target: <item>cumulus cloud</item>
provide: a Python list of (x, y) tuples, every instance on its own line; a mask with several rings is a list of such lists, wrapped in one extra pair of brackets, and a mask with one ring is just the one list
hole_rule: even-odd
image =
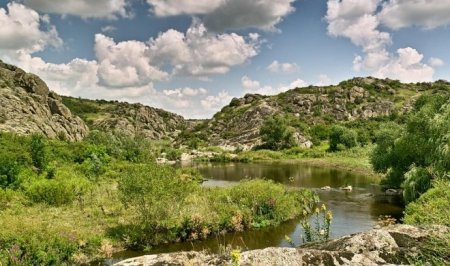
[(208, 96), (202, 100), (201, 101), (201, 106), (207, 110), (209, 111), (213, 110), (216, 111), (218, 110), (230, 102), (232, 98), (227, 91), (223, 90), (216, 95), (212, 95)]
[(388, 63), (383, 66), (374, 73), (374, 77), (384, 78), (388, 78), (401, 80), (405, 82), (410, 82), (433, 81), (434, 69), (428, 65), (423, 63), (423, 55), (416, 50), (410, 47), (399, 49), (397, 51), (397, 55), (391, 59)]
[(281, 72), (284, 73), (293, 73), (299, 71), (299, 66), (295, 63), (281, 63), (276, 60), (272, 62), (267, 68), (270, 72), (277, 73)]
[(260, 83), (257, 81), (251, 79), (247, 76), (243, 76), (241, 79), (241, 84), (244, 89), (248, 90), (252, 90), (260, 88)]
[(444, 65), (445, 64), (443, 60), (439, 58), (432, 57), (428, 60), (428, 64), (433, 67), (439, 67)]
[(446, 0), (389, 0), (383, 3), (383, 7), (379, 15), (381, 22), (385, 25), (392, 29), (399, 29), (412, 26), (422, 27), (426, 29), (432, 29), (440, 26), (449, 25), (450, 23), (450, 1)]
[(186, 97), (191, 97), (199, 95), (206, 94), (207, 92), (207, 90), (203, 88), (198, 88), (198, 89), (187, 87), (183, 88), (180, 88), (168, 90), (163, 90), (163, 93), (168, 96), (176, 96), (181, 98)]
[(118, 43), (114, 43), (113, 39), (98, 33), (95, 37), (95, 51), (99, 66), (98, 74), (100, 84), (111, 87), (141, 86), (155, 80), (163, 80), (168, 78), (168, 73), (160, 70), (157, 67), (153, 66), (147, 53), (149, 48), (145, 43), (137, 41), (127, 41)]
[(83, 18), (107, 18), (112, 19), (120, 17), (127, 17), (131, 15), (127, 10), (127, 4), (126, 0), (97, 0), (93, 1), (89, 0), (66, 0), (62, 1), (46, 0), (21, 0), (22, 3), (35, 10), (45, 13), (52, 13), (64, 15), (70, 15), (79, 16)]
[(152, 6), (152, 11), (158, 16), (170, 16), (183, 14), (192, 15), (201, 15), (206, 27), (213, 31), (220, 32), (227, 29), (258, 28), (266, 30), (273, 30), (278, 23), (286, 16), (295, 10), (292, 4), (297, 0), (248, 0), (244, 1), (238, 0), (187, 0), (183, 1), (175, 0), (147, 0), (148, 4)]
[(271, 85), (266, 85), (262, 86), (259, 81), (253, 80), (248, 77), (249, 76), (246, 76), (242, 77), (241, 82), (242, 87), (246, 90), (246, 92), (259, 94), (266, 95), (273, 95), (293, 89), (301, 87), (305, 87), (308, 86), (308, 83), (300, 79), (295, 80), (289, 84), (281, 84), (276, 87), (270, 86)]
[[(389, 4), (383, 4), (381, 14), (378, 10), (383, 1), (379, 0), (369, 0), (365, 1), (353, 0), (328, 0), (327, 6), (328, 8), (326, 18), (328, 25), (328, 33), (332, 36), (349, 38), (351, 42), (362, 49), (364, 56), (358, 55), (353, 59), (353, 67), (355, 71), (369, 71), (373, 76), (395, 78), (407, 82), (417, 81), (421, 80), (426, 81), (432, 80), (434, 73), (434, 69), (422, 61), (424, 56), (414, 49), (409, 47), (397, 50), (397, 54), (392, 54), (388, 52), (387, 47), (392, 43), (390, 34), (379, 29), (383, 15), (383, 11)], [(424, 2), (422, 1), (410, 1), (413, 2)]]
[(18, 3), (13, 2), (7, 4), (7, 10), (0, 7), (0, 49), (13, 51), (23, 49), (30, 53), (33, 52), (42, 51), (45, 47), (50, 46), (58, 47), (62, 45), (62, 41), (58, 36), (58, 34), (54, 26), (50, 25), (48, 17), (44, 16), (40, 16), (37, 12)]
[(332, 81), (331, 78), (324, 74), (320, 74), (322, 75), (319, 75), (319, 79), (317, 83), (314, 85), (319, 86), (325, 86), (332, 85)]
[(186, 34), (172, 29), (160, 34), (157, 38), (151, 39), (148, 44), (151, 60), (161, 65), (166, 64), (171, 64), (174, 68), (175, 73), (196, 76), (206, 76), (212, 74), (223, 74), (228, 72), (231, 67), (245, 63), (248, 60), (258, 54), (259, 44), (258, 38), (252, 37), (246, 38), (235, 33), (217, 34), (209, 33), (205, 26), (197, 21), (194, 21), (193, 25), (187, 30)]

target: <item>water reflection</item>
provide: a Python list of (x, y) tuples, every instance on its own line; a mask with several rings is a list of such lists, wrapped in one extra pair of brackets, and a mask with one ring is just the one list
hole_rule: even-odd
[[(289, 163), (251, 163), (209, 164), (194, 165), (207, 180), (203, 185), (225, 187), (233, 185), (245, 178), (267, 178), (290, 186), (310, 188), (315, 190), (319, 195), (322, 202), (326, 204), (333, 213), (333, 220), (331, 228), (331, 237), (337, 237), (366, 230), (372, 228), (380, 215), (389, 215), (399, 219), (402, 214), (402, 209), (400, 199), (386, 196), (380, 190), (374, 179), (360, 174), (332, 169), (321, 168), (293, 162)], [(257, 249), (276, 246), (287, 247), (291, 245), (285, 240), (285, 236), (289, 236), (296, 245), (300, 245), (303, 233), (298, 221), (291, 221), (276, 227), (238, 233), (232, 233), (201, 241), (161, 245), (147, 252), (133, 252), (127, 251), (115, 254), (115, 258), (106, 262), (108, 264), (127, 258), (150, 254), (195, 250), (209, 250), (213, 252), (218, 252), (221, 245), (230, 245), (247, 249)], [(354, 189), (350, 192), (343, 191), (338, 188), (348, 185)], [(331, 190), (325, 191), (319, 188), (330, 185)]]

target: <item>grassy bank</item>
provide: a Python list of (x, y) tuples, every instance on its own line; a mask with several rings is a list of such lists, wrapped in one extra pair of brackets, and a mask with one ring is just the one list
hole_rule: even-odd
[(0, 133), (0, 265), (65, 265), (82, 264), (94, 259), (108, 257), (118, 248), (143, 249), (163, 243), (201, 239), (221, 233), (272, 226), (310, 212), (318, 198), (309, 190), (289, 190), (282, 185), (264, 180), (246, 180), (231, 188), (205, 188), (200, 186), (200, 176), (193, 170), (157, 165), (153, 162), (161, 149), (148, 149), (157, 146), (144, 140), (96, 133), (82, 142), (76, 143), (46, 139), (38, 136), (24, 137)]

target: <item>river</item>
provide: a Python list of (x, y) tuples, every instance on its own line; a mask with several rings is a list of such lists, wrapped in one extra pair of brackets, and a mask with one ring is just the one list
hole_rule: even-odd
[[(202, 186), (230, 186), (246, 178), (266, 178), (290, 186), (314, 189), (319, 195), (321, 202), (326, 204), (333, 214), (333, 219), (331, 229), (331, 238), (364, 231), (373, 227), (381, 215), (387, 215), (397, 218), (401, 217), (403, 209), (401, 201), (398, 197), (387, 196), (381, 191), (376, 178), (361, 174), (345, 171), (307, 165), (296, 162), (282, 162), (278, 163), (227, 163), (201, 164), (193, 166), (207, 179)], [(294, 220), (274, 227), (237, 233), (232, 233), (201, 241), (182, 243), (177, 243), (158, 246), (147, 252), (124, 251), (114, 254), (113, 258), (105, 261), (103, 265), (110, 265), (123, 259), (150, 254), (196, 250), (209, 250), (216, 253), (222, 245), (230, 245), (244, 249), (257, 249), (269, 247), (288, 247), (292, 245), (284, 238), (288, 236), (297, 245), (301, 244), (302, 230), (298, 220)], [(340, 190), (345, 186), (352, 186), (353, 190), (351, 192)], [(320, 188), (328, 186), (332, 189), (325, 191)]]

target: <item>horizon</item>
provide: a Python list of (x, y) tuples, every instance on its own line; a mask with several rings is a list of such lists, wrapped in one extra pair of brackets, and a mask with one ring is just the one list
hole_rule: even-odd
[(200, 1), (146, 0), (137, 1), (123, 0), (101, 0), (94, 3), (84, 0), (68, 0), (63, 5), (47, 0), (22, 0), (14, 1), (0, 0), (0, 23), (5, 26), (0, 28), (0, 59), (38, 75), (47, 83), (50, 89), (62, 95), (92, 99), (114, 100), (142, 104), (178, 114), (188, 119), (209, 119), (236, 97), (240, 98), (247, 94), (273, 95), (299, 87), (332, 85), (356, 77), (390, 78), (408, 83), (450, 80), (449, 54), (450, 40), (450, 16), (450, 0), (439, 1), (371, 0), (367, 1), (347, 0), (310, 0), (248, 1), (228, 0)]

